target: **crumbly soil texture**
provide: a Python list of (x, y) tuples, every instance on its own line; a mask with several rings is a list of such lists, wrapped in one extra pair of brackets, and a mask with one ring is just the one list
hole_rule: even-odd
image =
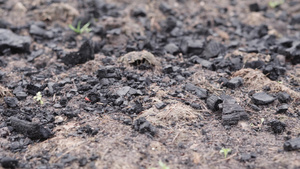
[(300, 168), (300, 163), (300, 41), (300, 0), (270, 0), (250, 1), (228, 0), (138, 0), (0, 0), (0, 168), (36, 168), (41, 169), (66, 168), (141, 169), (228, 168)]

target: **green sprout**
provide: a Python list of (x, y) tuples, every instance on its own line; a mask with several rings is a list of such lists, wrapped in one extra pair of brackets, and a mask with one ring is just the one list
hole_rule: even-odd
[(230, 151), (231, 153), (231, 149), (229, 148), (223, 148), (220, 150), (220, 154), (224, 154), (225, 159)]
[(32, 98), (34, 99), (38, 102), (40, 102), (41, 106), (44, 102), (42, 100), (42, 96), (41, 92), (37, 92), (36, 94), (37, 95)]
[(90, 26), (90, 22), (86, 23), (82, 28), (81, 25), (81, 21), (79, 21), (77, 25), (77, 27), (76, 29), (73, 25), (69, 24), (69, 28), (75, 32), (79, 34), (82, 34), (84, 32), (88, 33), (92, 30), (88, 27)]
[(269, 5), (271, 8), (275, 8), (279, 6), (285, 2), (285, 0), (272, 0), (274, 1), (269, 1)]
[[(170, 167), (169, 167), (161, 161), (159, 161), (159, 163), (160, 169), (170, 169)], [(151, 167), (153, 168), (148, 168), (151, 169), (157, 169), (155, 168)]]

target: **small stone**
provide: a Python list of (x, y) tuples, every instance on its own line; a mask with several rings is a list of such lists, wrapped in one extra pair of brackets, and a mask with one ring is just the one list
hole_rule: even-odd
[(292, 151), (299, 150), (300, 148), (300, 137), (292, 139), (291, 139), (285, 142), (283, 146), (285, 151)]
[(257, 105), (266, 105), (271, 103), (274, 102), (275, 98), (271, 96), (264, 92), (259, 92), (261, 93), (257, 93), (253, 94), (252, 99), (253, 102)]
[(235, 77), (233, 78), (227, 82), (226, 86), (229, 88), (234, 89), (243, 85), (243, 78), (239, 77)]
[(284, 104), (280, 106), (279, 106), (276, 112), (276, 113), (280, 113), (278, 114), (282, 113), (286, 113), (288, 109), (289, 105), (288, 107), (288, 104)]
[(167, 104), (163, 102), (158, 102), (160, 103), (155, 104), (155, 106), (157, 109), (161, 109), (165, 108)]

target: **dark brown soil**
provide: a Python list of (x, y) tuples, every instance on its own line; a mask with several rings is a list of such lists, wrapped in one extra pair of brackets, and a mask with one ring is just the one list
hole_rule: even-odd
[[(267, 35), (274, 35), (276, 40), (285, 37), (294, 37), (299, 40), (300, 24), (291, 24), (291, 18), (300, 11), (300, 3), (287, 0), (278, 8), (272, 8), (268, 6), (269, 1), (208, 0), (202, 1), (191, 0), (183, 1), (117, 0), (107, 1), (107, 12), (100, 17), (93, 19), (92, 32), (77, 35), (67, 26), (85, 14), (90, 8), (87, 1), (66, 0), (59, 4), (43, 0), (0, 0), (0, 17), (11, 25), (5, 29), (13, 30), (17, 34), (31, 37), (30, 53), (12, 53), (0, 55), (1, 60), (6, 62), (7, 66), (1, 66), (0, 71), (5, 73), (0, 82), (0, 162), (7, 157), (18, 160), (17, 168), (106, 168), (123, 169), (160, 167), (159, 162), (164, 162), (170, 169), (181, 168), (300, 168), (300, 151), (285, 151), (283, 145), (285, 141), (300, 136), (300, 113), (299, 109), (300, 97), (300, 66), (296, 59), (285, 55), (284, 66), (286, 72), (275, 80), (270, 79), (261, 69), (245, 68), (246, 62), (260, 59), (267, 64), (272, 62), (276, 52), (252, 52), (240, 50), (248, 47), (250, 40), (237, 34), (237, 27), (232, 26), (233, 23), (244, 24), (254, 28), (263, 24), (268, 26)], [(236, 47), (226, 48), (225, 59), (240, 55), (243, 59), (242, 67), (237, 70), (219, 69), (210, 71), (199, 64), (191, 63), (189, 53), (180, 52), (172, 54), (161, 53), (159, 49), (145, 49), (153, 54), (156, 60), (149, 64), (146, 57), (139, 60), (133, 66), (130, 61), (123, 63), (118, 59), (126, 54), (130, 43), (137, 44), (136, 35), (147, 36), (150, 31), (158, 40), (160, 35), (174, 42), (180, 42), (185, 35), (172, 37), (166, 30), (165, 20), (170, 16), (160, 10), (161, 3), (167, 3), (177, 18), (182, 30), (194, 32), (188, 36), (200, 39), (213, 40), (227, 46), (236, 41), (240, 44)], [(239, 120), (236, 125), (222, 125), (222, 110), (211, 110), (204, 99), (200, 99), (194, 94), (184, 90), (187, 83), (206, 89), (209, 95), (231, 95), (248, 115), (248, 120)], [(100, 97), (108, 93), (115, 93), (124, 86), (133, 86), (129, 74), (150, 78), (152, 82), (141, 87), (143, 94), (126, 97), (128, 104), (120, 108), (110, 101), (106, 103), (99, 100), (93, 104), (88, 96), (91, 92), (104, 90)], [(42, 90), (44, 104), (40, 104), (33, 99), (34, 95), (30, 94), (23, 100), (19, 100), (17, 108), (9, 108), (5, 102), (4, 97), (14, 97), (13, 90), (24, 83), (46, 85), (50, 82), (59, 84), (66, 78), (70, 78), (70, 82), (62, 85), (60, 91), (50, 96), (45, 95), (46, 88)], [(95, 52), (94, 59), (70, 66), (63, 63), (62, 56), (50, 46), (55, 45), (66, 54), (78, 51), (86, 38), (96, 42), (107, 42), (99, 51)], [(9, 121), (12, 116), (40, 124), (50, 129), (53, 135), (45, 140), (31, 139), (12, 128)], [(264, 91), (276, 98), (279, 92), (287, 92), (293, 99), (287, 103), (289, 107), (286, 113), (275, 113), (282, 104), (278, 99), (269, 104), (253, 107), (252, 94)], [(105, 90), (101, 86), (104, 82), (97, 78), (97, 70), (107, 66), (120, 67), (123, 77), (110, 83)], [(50, 39), (33, 36), (29, 31), (29, 26), (37, 21), (44, 21), (47, 30), (53, 30), (58, 27), (59, 36)], [(134, 131), (133, 123), (143, 116), (155, 129), (155, 135)], [(218, 81), (222, 77), (230, 78), (243, 77), (243, 85), (234, 89), (226, 88)], [(88, 90), (79, 92), (68, 100), (67, 106), (57, 107), (73, 88), (77, 90), (84, 85), (91, 86)], [(286, 125), (284, 132), (275, 134), (270, 125), (273, 120), (278, 120)], [(142, 102), (143, 110), (134, 114), (128, 114), (125, 110), (130, 109), (136, 101)], [(165, 65), (179, 66), (181, 73), (169, 75), (164, 72)], [(96, 34), (95, 30), (102, 26), (108, 31), (118, 27), (121, 33)], [(136, 9), (144, 9), (148, 20), (138, 17), (133, 17), (131, 12)], [(207, 36), (197, 35), (196, 26), (200, 24), (210, 32)], [(38, 49), (44, 49), (43, 53), (32, 61), (28, 61), (29, 56)], [(263, 10), (255, 12), (249, 10), (249, 5), (257, 2)], [(231, 152), (225, 157), (219, 152), (223, 148), (230, 148)], [(70, 36), (77, 44), (72, 48), (67, 47)], [(277, 18), (284, 13), (288, 16), (286, 22)], [(159, 109), (155, 105), (162, 102), (166, 103), (165, 108)], [(97, 85), (91, 85), (89, 79), (98, 79)], [(66, 112), (79, 113), (73, 117), (68, 117)], [(144, 64), (152, 69), (136, 69)], [(26, 76), (27, 69), (36, 73)], [(183, 80), (177, 80), (179, 74), (183, 76)], [(169, 95), (179, 90), (176, 96)], [(197, 110), (192, 103), (201, 107)], [(140, 84), (135, 80), (137, 90)], [(8, 112), (16, 112), (12, 115), (6, 115)], [(166, 43), (155, 42), (158, 46)], [(215, 58), (206, 59), (214, 62)], [(39, 75), (44, 77), (37, 81)], [(266, 17), (267, 13), (273, 17)], [(82, 80), (85, 75), (87, 80)], [(118, 13), (115, 17), (112, 13)]]

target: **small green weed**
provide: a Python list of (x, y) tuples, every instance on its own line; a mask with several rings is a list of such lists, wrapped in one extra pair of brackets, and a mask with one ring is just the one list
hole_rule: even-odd
[(82, 28), (81, 25), (81, 21), (79, 21), (77, 25), (77, 27), (76, 29), (73, 25), (69, 24), (69, 28), (75, 32), (79, 34), (85, 33), (84, 32), (88, 33), (92, 30), (88, 27), (90, 26), (90, 22), (86, 23)]
[(285, 2), (285, 0), (271, 0), (273, 1), (269, 1), (269, 5), (271, 8), (275, 8), (279, 6)]
[(32, 98), (34, 99), (38, 102), (40, 102), (41, 106), (44, 102), (42, 100), (42, 96), (41, 92), (37, 92), (36, 94), (37, 95)]
[[(169, 167), (161, 161), (159, 161), (159, 164), (160, 168), (158, 169), (170, 169), (170, 167)], [(156, 169), (158, 168), (150, 167), (152, 168), (148, 168), (151, 169)]]
[(224, 154), (225, 159), (230, 151), (231, 153), (231, 149), (229, 148), (223, 148), (220, 150), (220, 154)]

